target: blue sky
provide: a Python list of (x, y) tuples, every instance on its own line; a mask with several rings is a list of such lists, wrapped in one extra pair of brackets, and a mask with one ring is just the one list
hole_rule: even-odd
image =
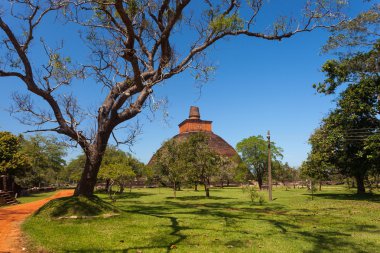
[[(148, 119), (149, 113), (144, 112), (138, 117), (143, 126), (141, 134), (132, 148), (133, 154), (144, 162), (148, 162), (153, 153), (159, 148), (162, 142), (178, 133), (178, 124), (187, 117), (190, 105), (199, 106), (202, 119), (213, 121), (213, 131), (235, 147), (241, 139), (254, 135), (266, 135), (267, 130), (271, 131), (273, 141), (284, 149), (284, 161), (294, 166), (299, 166), (306, 157), (310, 148), (306, 141), (320, 121), (334, 105), (332, 96), (327, 97), (314, 92), (312, 84), (323, 80), (323, 75), (320, 71), (321, 65), (333, 55), (321, 55), (320, 51), (328, 36), (327, 31), (316, 31), (311, 33), (304, 33), (280, 42), (276, 42), (240, 37), (222, 41), (209, 51), (209, 59), (217, 68), (212, 80), (204, 85), (201, 94), (196, 83), (189, 73), (182, 74), (156, 87), (154, 93), (157, 98), (168, 98), (167, 108), (168, 116), (165, 120), (159, 110), (153, 120)], [(24, 86), (17, 80), (0, 78), (0, 131), (10, 131), (16, 134), (21, 133), (32, 128), (20, 124), (17, 120), (10, 116), (6, 109), (10, 107), (12, 91), (24, 90)], [(69, 25), (56, 29), (53, 23), (42, 27), (41, 34), (52, 36), (56, 42), (61, 38), (66, 40), (65, 45), (71, 54), (84, 55), (79, 46), (79, 41)], [(94, 84), (89, 81), (75, 83), (75, 89), (83, 103), (89, 106), (94, 105), (102, 99), (92, 88)], [(359, 1), (351, 1), (354, 3), (347, 8), (351, 16), (368, 6)], [(273, 19), (273, 14), (264, 13), (261, 20), (263, 25)], [(81, 151), (74, 149), (69, 150), (68, 160), (75, 156)], [(276, 12), (281, 12), (277, 1), (271, 1)], [(38, 62), (38, 51), (31, 56)], [(287, 7), (292, 13), (293, 5)], [(121, 149), (128, 150), (127, 146)]]

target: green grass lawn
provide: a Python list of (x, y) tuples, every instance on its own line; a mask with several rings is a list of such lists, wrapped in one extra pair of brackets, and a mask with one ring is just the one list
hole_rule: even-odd
[[(204, 253), (213, 252), (369, 252), (380, 252), (380, 193), (362, 197), (358, 197), (342, 187), (324, 187), (323, 191), (319, 192), (313, 201), (305, 189), (291, 189), (287, 191), (281, 188), (274, 188), (274, 201), (270, 203), (266, 202), (262, 205), (256, 204), (252, 205), (249, 196), (239, 188), (221, 189), (211, 188), (211, 198), (205, 199), (203, 191), (197, 192), (188, 189), (177, 193), (177, 199), (173, 198), (170, 189), (135, 189), (119, 198), (115, 204), (121, 211), (120, 215), (109, 218), (102, 218), (71, 220), (47, 220), (37, 216), (31, 217), (23, 224), (23, 228), (37, 249), (41, 247), (52, 252), (200, 252)], [(106, 200), (105, 195), (98, 195)]]
[(56, 193), (56, 191), (52, 191), (50, 192), (44, 192), (31, 194), (28, 196), (20, 197), (16, 199), (22, 204), (31, 202), (39, 200), (50, 197)]

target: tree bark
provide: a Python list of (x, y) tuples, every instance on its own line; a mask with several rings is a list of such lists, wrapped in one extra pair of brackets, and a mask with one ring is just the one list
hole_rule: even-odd
[(175, 199), (176, 197), (176, 189), (177, 191), (176, 186), (176, 182), (174, 181), (173, 189), (174, 197)]
[(119, 188), (119, 192), (121, 195), (124, 191), (124, 186), (120, 185)]
[(351, 183), (351, 188), (355, 188), (355, 180), (352, 180)]
[(110, 179), (106, 179), (105, 191), (108, 192), (109, 190), (110, 183)]
[(322, 191), (322, 183), (323, 182), (319, 181), (319, 191)]
[(209, 179), (208, 179), (204, 181), (204, 185), (205, 189), (206, 197), (210, 197), (209, 188), (210, 188), (210, 184)]
[(3, 178), (3, 191), (7, 191), (7, 175), (4, 175)]
[(102, 157), (99, 153), (95, 152), (97, 153), (93, 154), (90, 158), (87, 154), (85, 165), (85, 167), (82, 173), (80, 181), (79, 181), (74, 193), (74, 196), (81, 196), (90, 197), (94, 195), (94, 192), (95, 186), (97, 182), (97, 175), (100, 168)]
[(198, 185), (199, 184), (195, 183), (194, 190), (197, 191), (198, 191)]
[(258, 176), (257, 179), (260, 191), (261, 189), (262, 191), (263, 179), (261, 176)]
[(356, 181), (357, 185), (357, 194), (364, 194), (365, 192), (364, 177), (363, 175), (359, 174), (355, 176)]

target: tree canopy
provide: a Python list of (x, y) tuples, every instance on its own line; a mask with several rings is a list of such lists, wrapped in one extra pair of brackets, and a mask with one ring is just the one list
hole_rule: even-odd
[(172, 139), (165, 142), (157, 152), (154, 157), (152, 166), (155, 168), (157, 176), (172, 187), (174, 191), (174, 196), (176, 196), (176, 191), (185, 183), (196, 186), (199, 184), (203, 184), (205, 188), (206, 197), (209, 197), (209, 191), (211, 178), (218, 175), (221, 176), (229, 170), (236, 169), (237, 165), (232, 161), (227, 161), (230, 158), (222, 157), (210, 149), (207, 135), (200, 133), (194, 133), (184, 140)]
[(112, 146), (107, 148), (100, 170), (99, 174), (99, 178), (107, 181), (110, 180), (108, 187), (110, 187), (113, 183), (117, 184), (119, 188), (119, 192), (122, 193), (127, 185), (129, 185), (131, 191), (133, 181), (142, 176), (144, 164), (140, 162), (130, 154), (124, 152)]
[(1, 131), (0, 134), (0, 173), (3, 174), (17, 175), (20, 176), (24, 175), (28, 169), (30, 169), (31, 163), (30, 165), (30, 160), (21, 150), (20, 138), (8, 132)]
[(357, 193), (365, 193), (365, 188), (364, 181), (370, 172), (378, 173), (379, 169), (379, 156), (378, 143), (380, 132), (379, 106), (380, 100), (379, 55), (379, 40), (373, 46), (371, 50), (367, 52), (358, 52), (351, 56), (346, 56), (339, 60), (330, 60), (325, 63), (323, 70), (326, 75), (326, 79), (316, 87), (318, 92), (329, 94), (333, 93), (339, 85), (346, 85), (337, 100), (337, 107), (324, 118), (321, 125), (310, 138), (310, 142), (312, 149), (305, 167), (306, 171), (314, 177), (335, 172), (350, 177), (355, 177), (357, 184)]
[(31, 168), (28, 172), (28, 175), (22, 178), (22, 184), (25, 186), (47, 186), (54, 183), (57, 183), (60, 174), (66, 164), (64, 157), (66, 153), (67, 146), (63, 143), (53, 136), (45, 136), (37, 134), (37, 135), (26, 138), (22, 138), (20, 143), (21, 147), (21, 151), (24, 155), (28, 157), (30, 162)]
[[(246, 164), (250, 170), (254, 177), (258, 182), (260, 189), (262, 188), (265, 173), (267, 173), (268, 151), (268, 142), (260, 135), (256, 136), (252, 136), (244, 139), (237, 144), (236, 149), (240, 154), (242, 159)], [(282, 157), (282, 150), (280, 147), (276, 146), (274, 142), (271, 142), (271, 148), (272, 160), (276, 161)]]

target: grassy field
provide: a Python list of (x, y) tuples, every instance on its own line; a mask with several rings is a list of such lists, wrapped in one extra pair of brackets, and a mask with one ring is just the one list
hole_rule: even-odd
[[(380, 252), (380, 193), (359, 198), (344, 188), (334, 187), (324, 187), (323, 191), (317, 193), (313, 201), (305, 189), (289, 189), (274, 188), (274, 201), (270, 203), (266, 202), (262, 205), (251, 203), (248, 193), (239, 188), (221, 189), (212, 188), (209, 200), (203, 197), (204, 191), (196, 192), (187, 189), (177, 193), (177, 199), (173, 198), (170, 189), (134, 189), (132, 193), (126, 193), (117, 200), (115, 204), (121, 211), (120, 215), (108, 218), (65, 220), (47, 220), (37, 216), (29, 218), (23, 225), (23, 229), (37, 249), (41, 247), (52, 252), (204, 252), (357, 252)], [(106, 200), (105, 195), (98, 195)]]

